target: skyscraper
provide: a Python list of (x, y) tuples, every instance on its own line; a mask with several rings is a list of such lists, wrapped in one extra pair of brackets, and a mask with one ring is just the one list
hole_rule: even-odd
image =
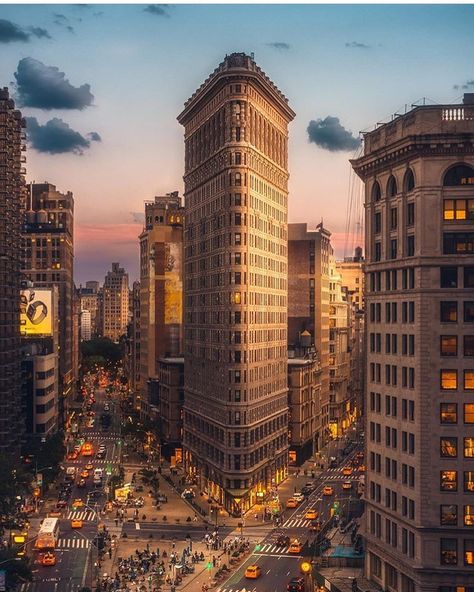
[(126, 333), (129, 320), (129, 282), (128, 275), (123, 268), (120, 267), (118, 262), (113, 262), (111, 270), (107, 272), (102, 291), (102, 315), (103, 329), (102, 333), (103, 337), (107, 337), (113, 341), (118, 342), (120, 337)]
[(234, 53), (226, 57), (187, 102), (178, 120), (185, 128), (185, 368), (184, 461), (188, 471), (197, 473), (202, 487), (234, 514), (246, 510), (286, 476), (288, 451), (287, 412), (287, 273), (288, 125), (295, 116), (286, 99), (249, 55)]
[(355, 171), (365, 183), (366, 221), (366, 302), (368, 339), (366, 409), (367, 461), (366, 510), (367, 576), (387, 590), (454, 592), (474, 589), (474, 465), (474, 197), (474, 95), (465, 95), (464, 105), (421, 105), (364, 135), (364, 154), (352, 162)]
[(74, 246), (74, 201), (72, 192), (60, 193), (53, 184), (45, 183), (30, 185), (27, 201), (26, 221), (24, 231), (25, 253), (24, 272), (37, 288), (48, 288), (58, 286), (59, 294), (59, 406), (60, 424), (65, 421), (68, 402), (72, 397), (74, 388), (74, 379), (77, 371), (74, 367), (74, 316), (73, 301), (74, 293), (73, 268)]
[(25, 201), (24, 170), (22, 163), (26, 161), (21, 152), (26, 149), (23, 143), (25, 124), (20, 111), (16, 110), (7, 88), (0, 89), (0, 309), (1, 313), (0, 320), (0, 452), (19, 455), (21, 435), (24, 431), (23, 419), (21, 415), (21, 401), (20, 379), (21, 371), (20, 312), (20, 273), (22, 254), (21, 234)]

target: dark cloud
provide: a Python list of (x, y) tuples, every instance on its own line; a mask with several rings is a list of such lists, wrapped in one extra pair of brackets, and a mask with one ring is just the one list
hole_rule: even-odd
[(370, 49), (371, 47), (370, 45), (363, 43), (355, 41), (350, 41), (352, 42), (347, 42), (345, 43), (345, 47), (351, 48), (362, 49)]
[(146, 7), (143, 10), (153, 15), (163, 17), (169, 18), (168, 8), (168, 4), (151, 4)]
[(14, 75), (16, 79), (18, 98), (21, 106), (41, 108), (46, 110), (55, 109), (84, 109), (92, 104), (94, 97), (91, 93), (89, 84), (84, 84), (79, 87), (72, 86), (64, 73), (54, 66), (48, 66), (33, 58), (29, 57), (21, 59)]
[(130, 212), (131, 217), (132, 215), (133, 222), (140, 223), (144, 223), (145, 221), (145, 214), (142, 212)]
[(58, 13), (54, 13), (53, 15), (57, 21), (60, 21), (65, 22), (69, 20), (64, 14)]
[(88, 134), (88, 138), (92, 141), (94, 141), (101, 142), (102, 140), (101, 136), (96, 132), (91, 132)]
[[(73, 129), (65, 122), (61, 119), (57, 118), (53, 118), (43, 125), (39, 124), (36, 117), (26, 117), (28, 140), (32, 147), (39, 152), (53, 154), (71, 153), (81, 155), (90, 147), (92, 139), (88, 139)], [(91, 132), (88, 137), (97, 133)]]
[(456, 90), (462, 89), (463, 90), (467, 90), (470, 88), (468, 87), (474, 86), (474, 80), (467, 80), (465, 83), (461, 84), (457, 84), (453, 85), (453, 89)]
[(51, 38), (47, 30), (40, 27), (36, 27), (32, 26), (27, 28), (26, 30), (12, 22), (4, 19), (0, 19), (0, 43), (8, 43), (17, 41), (26, 42), (30, 41), (32, 36), (39, 38)]
[(322, 148), (333, 152), (340, 151), (351, 151), (357, 149), (360, 145), (360, 140), (354, 136), (340, 124), (340, 118), (328, 116), (324, 119), (312, 120), (309, 124), (307, 129), (309, 140)]
[(291, 48), (290, 44), (289, 44), (285, 42), (270, 42), (272, 43), (267, 43), (267, 46), (279, 50), (288, 50)]
[(73, 27), (69, 25), (66, 27), (69, 32), (71, 33), (75, 33), (75, 31)]
[(32, 35), (33, 35), (38, 38), (46, 38), (51, 39), (51, 37), (48, 31), (44, 28), (31, 26), (28, 29)]

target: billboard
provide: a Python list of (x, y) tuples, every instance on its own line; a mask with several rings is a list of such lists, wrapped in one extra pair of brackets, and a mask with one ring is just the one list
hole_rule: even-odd
[(20, 332), (22, 337), (52, 336), (53, 332), (52, 290), (48, 289), (33, 289), (31, 288), (20, 291)]
[(164, 321), (166, 325), (170, 325), (174, 324), (179, 325), (182, 323), (182, 300), (183, 296), (182, 277), (182, 243), (166, 243), (165, 248), (165, 296)]

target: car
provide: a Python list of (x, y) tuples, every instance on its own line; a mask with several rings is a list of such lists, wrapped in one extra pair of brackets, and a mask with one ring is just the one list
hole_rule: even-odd
[(314, 491), (316, 488), (316, 484), (312, 481), (310, 481), (305, 484), (305, 488), (310, 489), (308, 490)]
[(349, 476), (351, 475), (353, 471), (352, 467), (348, 466), (347, 466), (345, 467), (344, 467), (342, 472), (344, 476)]
[(260, 577), (261, 575), (261, 568), (257, 565), (250, 565), (246, 568), (245, 573), (245, 577), (249, 579), (256, 579)]
[(75, 529), (82, 528), (83, 526), (83, 521), (79, 519), (72, 519), (70, 525), (71, 523), (71, 528)]
[(80, 476), (81, 478), (86, 479), (89, 475), (89, 474), (88, 470), (85, 469), (81, 471)]
[(307, 510), (305, 514), (305, 519), (312, 520), (317, 519), (317, 518), (319, 514), (317, 510), (313, 508), (311, 508)]
[(45, 566), (51, 566), (56, 564), (56, 558), (53, 552), (47, 552), (42, 555), (40, 560), (42, 565)]
[(325, 496), (329, 496), (333, 495), (334, 491), (333, 487), (331, 486), (325, 486), (323, 489), (323, 495)]
[(72, 451), (67, 454), (67, 460), (74, 460), (78, 458), (78, 454), (77, 451)]
[(362, 451), (358, 452), (357, 451), (356, 455), (355, 455), (357, 459), (363, 459), (364, 457), (364, 452), (360, 452)]
[(319, 532), (321, 529), (322, 524), (320, 520), (315, 520), (313, 521), (312, 521), (310, 526), (309, 528), (310, 532)]
[(61, 498), (57, 500), (56, 507), (59, 508), (63, 508), (67, 507), (68, 503), (69, 502), (65, 499)]
[(86, 464), (85, 467), (86, 470), (91, 471), (93, 470), (93, 466), (90, 462)]
[(305, 581), (303, 577), (293, 577), (287, 585), (287, 592), (304, 592), (305, 588)]
[(281, 535), (280, 535), (277, 540), (276, 544), (280, 547), (287, 547), (289, 546), (291, 541), (289, 536)]
[(77, 487), (82, 488), (86, 487), (86, 480), (83, 478), (81, 478), (77, 483)]
[(290, 545), (288, 551), (291, 554), (297, 554), (301, 553), (302, 547), (302, 545), (300, 541), (296, 539)]
[(337, 468), (338, 464), (337, 466), (337, 460), (335, 459), (331, 459), (329, 463), (329, 468)]
[(303, 492), (297, 492), (299, 493), (294, 493), (292, 497), (298, 501), (298, 502), (302, 502), (305, 500), (305, 496)]
[(299, 504), (299, 503), (296, 499), (292, 497), (293, 498), (289, 498), (286, 503), (286, 508), (297, 508)]
[(106, 452), (104, 451), (98, 451), (96, 454), (96, 458), (98, 459), (102, 459), (106, 456)]
[(365, 465), (361, 464), (358, 468), (359, 472), (365, 472), (366, 470), (366, 469)]
[(83, 499), (77, 498), (73, 501), (72, 506), (74, 508), (82, 508), (84, 505)]
[(342, 489), (344, 490), (348, 490), (352, 489), (352, 482), (350, 481), (344, 481), (342, 484)]
[(61, 517), (62, 514), (60, 510), (55, 510), (48, 512), (48, 517)]
[(194, 498), (195, 496), (195, 494), (193, 490), (191, 489), (186, 489), (182, 492), (181, 497), (184, 499), (189, 500)]

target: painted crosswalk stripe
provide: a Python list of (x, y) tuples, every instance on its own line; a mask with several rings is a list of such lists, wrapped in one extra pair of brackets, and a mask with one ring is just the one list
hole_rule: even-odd
[(87, 539), (83, 538), (63, 538), (58, 540), (58, 547), (65, 549), (88, 548), (90, 543)]
[(93, 521), (95, 518), (95, 513), (91, 511), (87, 510), (88, 511), (69, 511), (65, 519), (72, 520)]

